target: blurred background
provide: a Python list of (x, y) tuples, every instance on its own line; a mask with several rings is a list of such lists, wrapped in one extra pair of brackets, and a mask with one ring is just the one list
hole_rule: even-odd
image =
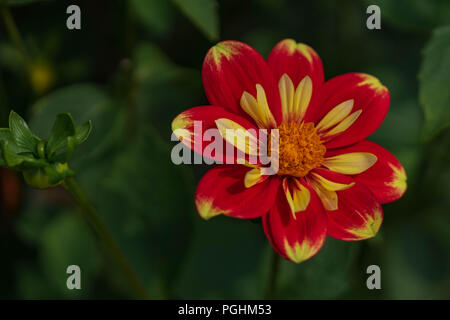
[[(450, 34), (450, 0), (318, 0), (314, 1), (262, 0), (132, 0), (64, 1), (0, 0), (0, 126), (5, 128), (11, 108), (21, 114), (40, 137), (46, 138), (57, 113), (70, 112), (78, 123), (91, 119), (93, 123), (92, 135), (76, 152), (70, 164), (77, 172), (77, 178), (136, 271), (152, 298), (261, 299), (267, 289), (271, 250), (259, 222), (217, 217), (207, 222), (200, 219), (194, 208), (193, 197), (196, 185), (208, 166), (173, 165), (170, 160), (172, 119), (180, 112), (190, 107), (207, 103), (202, 86), (200, 70), (206, 51), (219, 40), (232, 39), (248, 42), (266, 57), (275, 43), (287, 37), (311, 45), (323, 59), (326, 79), (342, 73), (357, 71), (375, 75), (389, 88), (391, 95), (390, 110), (382, 126), (370, 139), (389, 149), (403, 164), (408, 174), (408, 190), (401, 200), (384, 206), (385, 218), (378, 237), (364, 242), (343, 242), (328, 238), (323, 249), (312, 259), (299, 265), (283, 261), (280, 267), (276, 298), (292, 299), (450, 299), (450, 129)], [(132, 298), (132, 294), (115, 262), (82, 219), (74, 202), (62, 187), (41, 191), (27, 187), (18, 173), (1, 168), (0, 176), (0, 299), (82, 299)], [(68, 290), (66, 269), (69, 264), (80, 265), (82, 272), (82, 290)], [(68, 30), (66, 8), (73, 3), (81, 7), (81, 30)], [(381, 290), (368, 290), (366, 268), (373, 263), (381, 267)], [(366, 9), (372, 3), (381, 7), (381, 30), (368, 30)]]

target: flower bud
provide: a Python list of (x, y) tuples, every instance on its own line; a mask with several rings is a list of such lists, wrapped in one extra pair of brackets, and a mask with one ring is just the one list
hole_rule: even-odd
[(74, 172), (70, 169), (67, 163), (60, 163), (58, 162), (42, 168), (28, 169), (23, 171), (23, 175), (25, 180), (27, 184), (34, 188), (41, 189), (45, 189), (49, 188), (54, 187), (62, 183), (67, 176), (73, 176)]
[(62, 182), (62, 180), (52, 185), (49, 181), (49, 177), (43, 168), (39, 168), (37, 169), (30, 169), (23, 171), (23, 175), (25, 180), (28, 185), (34, 188), (39, 189), (45, 189), (49, 188), (54, 187)]

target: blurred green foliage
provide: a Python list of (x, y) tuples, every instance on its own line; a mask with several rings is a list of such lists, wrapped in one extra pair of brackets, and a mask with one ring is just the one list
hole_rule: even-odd
[(450, 126), (450, 113), (448, 107), (450, 104), (450, 90), (448, 90), (448, 83), (450, 83), (450, 73), (446, 70), (450, 70), (450, 26), (436, 29), (430, 42), (427, 46), (424, 55), (424, 59), (419, 77), (420, 81), (420, 94), (419, 98), (424, 109), (425, 115), (425, 122), (424, 133), (426, 139), (438, 133), (442, 129)]
[(382, 9), (383, 17), (389, 20), (389, 23), (402, 28), (407, 31), (415, 32), (420, 31), (426, 31), (442, 25), (448, 24), (450, 20), (450, 3), (446, 0), (399, 0), (395, 1), (389, 0), (365, 0), (366, 5), (378, 5)]
[[(268, 285), (271, 250), (258, 221), (243, 221), (221, 217), (205, 222), (197, 216), (193, 203), (194, 187), (208, 166), (174, 166), (170, 160), (170, 122), (180, 112), (192, 106), (207, 104), (201, 81), (201, 66), (205, 53), (215, 41), (229, 39), (244, 40), (266, 56), (278, 40), (290, 37), (309, 44), (321, 54), (327, 79), (342, 73), (357, 71), (374, 74), (389, 88), (391, 95), (390, 111), (384, 123), (371, 138), (393, 152), (405, 166), (408, 176), (408, 191), (400, 201), (384, 206), (385, 219), (379, 235), (369, 241), (348, 243), (329, 238), (316, 257), (299, 265), (282, 261), (276, 296), (287, 299), (382, 298), (387, 299), (450, 298), (450, 206), (449, 105), (450, 69), (449, 2), (444, 0), (378, 1), (325, 0), (309, 1), (282, 0), (238, 1), (191, 0), (185, 1), (146, 0), (76, 1), (82, 11), (82, 30), (68, 31), (65, 24), (68, 1), (38, 1), (8, 0), (0, 3), (13, 5), (10, 9), (26, 49), (27, 60), (21, 59), (20, 50), (10, 38), (4, 24), (0, 22), (0, 125), (5, 128), (10, 108), (26, 116), (32, 130), (45, 139), (57, 113), (70, 112), (78, 124), (92, 119), (93, 129), (88, 140), (75, 151), (71, 165), (83, 187), (153, 298), (263, 298)], [(32, 190), (24, 186), (22, 204), (14, 215), (0, 214), (0, 298), (130, 298), (131, 294), (116, 265), (79, 216), (77, 207), (62, 188), (44, 191)], [(77, 263), (82, 269), (82, 290), (68, 291), (65, 286), (66, 266)], [(366, 267), (372, 264), (380, 265), (382, 273), (382, 291), (366, 289)], [(382, 16), (382, 30), (366, 29), (367, 4), (379, 4)]]

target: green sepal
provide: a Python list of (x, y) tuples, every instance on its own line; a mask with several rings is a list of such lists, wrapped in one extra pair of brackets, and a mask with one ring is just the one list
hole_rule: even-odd
[(92, 129), (91, 120), (80, 125), (76, 126), (72, 117), (69, 113), (64, 113), (58, 114), (52, 127), (48, 141), (41, 140), (33, 134), (24, 120), (15, 112), (11, 110), (9, 121), (10, 128), (0, 128), (0, 165), (14, 170), (21, 171), (27, 183), (32, 187), (40, 189), (50, 188), (61, 184), (66, 178), (74, 175), (74, 172), (69, 167), (67, 163), (73, 152), (76, 146), (85, 141), (88, 137)]
[(76, 145), (75, 138), (73, 137), (67, 137), (65, 144), (65, 148), (63, 150), (52, 155), (50, 159), (52, 163), (61, 162), (59, 163), (67, 162), (70, 158), (77, 144)]
[(46, 147), (46, 151), (47, 157), (51, 160), (56, 153), (61, 150), (67, 147), (67, 138), (75, 135), (75, 126), (74, 121), (72, 117), (69, 113), (62, 113), (58, 114), (56, 119), (51, 130), (50, 136)]
[(74, 171), (70, 169), (67, 163), (62, 163), (58, 162), (43, 168), (48, 176), (48, 181), (52, 184), (58, 184), (62, 182), (65, 178), (70, 176), (74, 176)]
[(48, 163), (42, 159), (36, 159), (32, 153), (25, 153), (19, 154), (15, 152), (13, 148), (10, 147), (9, 141), (4, 140), (0, 141), (1, 145), (2, 155), (2, 159), (6, 165), (8, 167), (15, 170), (20, 170), (34, 168), (39, 168), (44, 167)]
[(9, 128), (0, 128), (0, 142), (3, 141), (7, 141), (11, 150), (15, 153), (17, 153), (17, 154), (30, 152), (28, 149), (20, 147), (16, 144), (12, 136), (11, 132)]
[(78, 145), (84, 142), (89, 136), (91, 132), (92, 128), (92, 122), (90, 119), (89, 121), (77, 126), (75, 131), (75, 137), (74, 135), (76, 145)]
[(70, 158), (77, 144), (76, 142), (76, 138), (74, 137), (68, 137), (67, 140), (67, 146), (66, 150), (64, 154), (64, 161), (67, 162)]
[(50, 183), (48, 174), (45, 172), (44, 168), (39, 168), (37, 169), (33, 169), (25, 170), (23, 171), (23, 175), (24, 179), (29, 186), (33, 188), (40, 189), (45, 189), (54, 187), (58, 185), (58, 183)]
[(15, 153), (9, 146), (9, 141), (5, 141), (7, 140), (1, 142), (2, 150), (2, 155), (8, 167), (15, 167), (21, 165), (23, 161), (23, 157), (19, 154)]
[(42, 168), (30, 169), (23, 171), (23, 175), (25, 180), (28, 185), (34, 188), (41, 189), (45, 189), (55, 187), (63, 182), (66, 177), (74, 176), (74, 172), (69, 168), (67, 163), (57, 163), (50, 165), (48, 165)]
[(38, 138), (32, 133), (24, 119), (14, 111), (11, 111), (9, 118), (9, 129), (13, 140), (17, 146), (30, 152), (35, 152), (36, 146), (40, 139)]

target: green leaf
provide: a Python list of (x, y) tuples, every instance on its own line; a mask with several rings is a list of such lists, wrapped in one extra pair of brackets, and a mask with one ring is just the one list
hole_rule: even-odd
[(150, 1), (146, 0), (131, 0), (130, 3), (131, 7), (139, 22), (148, 29), (157, 35), (161, 36), (165, 35), (169, 31), (171, 26), (173, 26), (174, 10), (173, 6), (170, 1), (164, 0), (154, 0)]
[(425, 113), (425, 125), (423, 131), (423, 138), (429, 140), (443, 129), (450, 126), (450, 55), (450, 27), (443, 27), (434, 31), (433, 35), (424, 52), (424, 57), (419, 76), (419, 99)]
[(47, 145), (46, 150), (47, 156), (51, 159), (53, 154), (58, 151), (66, 147), (67, 147), (67, 138), (75, 135), (76, 129), (75, 131), (75, 126), (74, 121), (72, 117), (69, 113), (62, 113), (57, 115), (56, 119), (53, 126), (51, 130), (50, 136)]
[(219, 39), (219, 25), (218, 4), (216, 0), (172, 0), (180, 9), (183, 13), (187, 17), (200, 29), (210, 41), (214, 42)]
[(158, 77), (168, 71), (177, 67), (174, 64), (157, 45), (152, 43), (146, 42), (145, 43), (141, 43), (137, 46), (135, 55), (134, 60), (137, 66), (136, 69), (136, 76), (139, 81), (145, 81), (146, 79)]
[(12, 137), (16, 145), (20, 147), (25, 149), (30, 152), (35, 152), (36, 145), (38, 140), (32, 133), (24, 119), (15, 112), (11, 111), (9, 118), (9, 126)]

